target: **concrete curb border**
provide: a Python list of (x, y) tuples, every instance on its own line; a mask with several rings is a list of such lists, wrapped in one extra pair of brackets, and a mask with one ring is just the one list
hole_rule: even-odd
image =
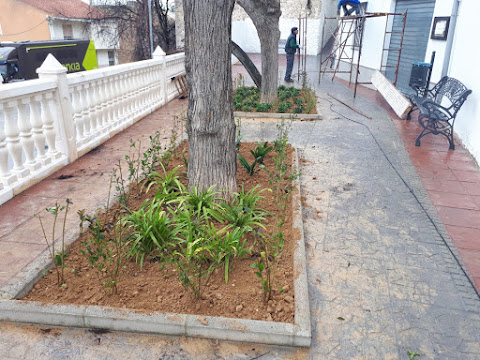
[[(285, 323), (206, 316), (179, 314), (144, 314), (126, 310), (120, 310), (107, 307), (49, 304), (10, 299), (0, 301), (0, 321), (4, 321), (45, 325), (102, 329), (179, 336), (186, 336), (235, 341), (304, 347), (309, 347), (311, 343), (311, 330), (304, 237), (300, 187), (299, 180), (296, 184), (297, 190), (291, 199), (299, 205), (293, 209), (293, 227), (299, 229), (301, 235), (295, 247), (294, 256), (295, 324)], [(32, 285), (31, 281), (24, 284), (23, 288), (19, 290), (15, 297), (25, 293)], [(295, 152), (294, 161), (295, 168), (299, 169), (297, 152)]]
[(272, 113), (252, 112), (248, 112), (234, 111), (234, 117), (249, 118), (259, 118), (280, 119), (282, 118), (290, 120), (322, 120), (323, 116), (319, 114), (304, 114), (298, 113), (300, 114), (286, 113)]

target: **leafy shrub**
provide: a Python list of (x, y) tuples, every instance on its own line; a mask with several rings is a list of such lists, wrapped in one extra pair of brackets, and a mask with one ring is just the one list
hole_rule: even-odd
[(259, 112), (268, 112), (273, 106), (272, 104), (268, 103), (258, 103), (258, 105), (256, 107), (256, 111)]
[(286, 89), (286, 86), (284, 85), (280, 85), (278, 88), (277, 93), (278, 93)]
[(244, 95), (238, 94), (238, 90), (237, 93), (233, 98), (233, 101), (236, 103), (241, 103), (244, 99), (246, 97), (242, 96)]
[(279, 99), (282, 101), (284, 101), (292, 97), (292, 92), (289, 90), (287, 89), (279, 93)]
[(304, 104), (304, 102), (302, 98), (298, 97), (294, 97), (293, 100), (294, 100), (294, 104), (296, 105), (300, 105)]
[(296, 97), (300, 96), (300, 90), (294, 87), (290, 87), (285, 90), (288, 90), (290, 92), (292, 97)]
[(288, 111), (292, 105), (292, 103), (288, 101), (284, 101), (278, 105), (277, 111), (280, 113), (284, 113)]
[(245, 101), (244, 99), (243, 105), (245, 106), (249, 106), (255, 108), (257, 107), (259, 103), (256, 100), (252, 99), (246, 99)]
[(240, 88), (236, 89), (236, 90), (235, 94), (241, 97), (242, 100), (246, 97), (248, 92), (246, 88), (244, 87)]
[(254, 108), (250, 106), (246, 105), (245, 105), (243, 106), (242, 107), (242, 111), (246, 112), (250, 112), (254, 110)]
[(268, 153), (272, 150), (273, 150), (273, 147), (269, 147), (267, 142), (264, 143), (258, 142), (257, 145), (254, 150), (249, 151), (253, 156), (258, 164), (263, 164), (264, 159)]
[(237, 155), (239, 161), (243, 168), (247, 171), (250, 176), (252, 176), (254, 175), (255, 167), (257, 163), (257, 160), (253, 160), (255, 161), (250, 165), (248, 162), (242, 155), (238, 154)]
[(303, 105), (297, 105), (295, 108), (294, 106), (293, 113), (301, 113), (305, 110), (305, 106)]

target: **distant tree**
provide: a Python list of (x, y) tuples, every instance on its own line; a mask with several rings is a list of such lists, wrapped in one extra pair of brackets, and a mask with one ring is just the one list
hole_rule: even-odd
[(132, 49), (131, 60), (136, 61), (151, 58), (149, 26), (148, 1), (151, 1), (152, 7), (153, 40), (154, 48), (158, 45), (168, 54), (175, 51), (175, 20), (169, 16), (171, 5), (168, 0), (163, 1), (159, 0), (96, 0), (91, 2), (92, 14), (99, 8), (104, 15), (100, 17), (98, 16), (92, 17), (91, 21), (96, 27), (97, 35), (102, 36), (102, 32), (106, 32), (105, 39), (110, 31), (106, 24), (113, 22), (117, 25), (117, 38), (114, 40), (121, 43), (124, 47), (127, 44), (133, 44)]
[(263, 102), (271, 102), (277, 97), (278, 77), (278, 42), (280, 37), (279, 22), (279, 18), (281, 15), (280, 0), (237, 0), (237, 3), (242, 7), (252, 20), (257, 30), (261, 45), (261, 61), (262, 65), (261, 88), (261, 97)]

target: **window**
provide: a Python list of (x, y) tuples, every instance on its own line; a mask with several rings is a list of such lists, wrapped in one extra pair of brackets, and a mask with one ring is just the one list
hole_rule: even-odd
[(113, 50), (109, 50), (108, 53), (109, 66), (111, 66), (115, 65), (115, 52)]
[(62, 26), (63, 32), (63, 36), (64, 40), (72, 40), (73, 38), (73, 29), (71, 24), (63, 24)]

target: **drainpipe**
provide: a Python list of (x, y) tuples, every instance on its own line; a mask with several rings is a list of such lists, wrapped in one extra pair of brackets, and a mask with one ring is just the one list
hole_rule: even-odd
[(458, 14), (459, 4), (461, 0), (454, 0), (453, 8), (449, 26), (447, 41), (445, 50), (444, 59), (441, 76), (442, 77), (447, 76), (448, 72), (450, 61), (452, 50), (452, 48), (455, 32), (456, 23)]

